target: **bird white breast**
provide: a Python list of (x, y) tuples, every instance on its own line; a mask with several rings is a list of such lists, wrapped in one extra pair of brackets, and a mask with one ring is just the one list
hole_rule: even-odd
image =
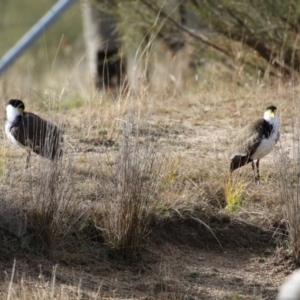
[(272, 151), (276, 143), (274, 139), (263, 139), (253, 155), (250, 158), (253, 160), (261, 159), (262, 158), (268, 154)]
[(273, 130), (269, 138), (263, 139), (262, 140), (255, 152), (250, 158), (253, 160), (261, 159), (262, 158), (267, 155), (272, 151), (275, 146), (275, 145), (279, 138), (279, 128), (280, 124), (279, 123), (279, 119), (276, 117), (272, 119)]
[(16, 117), (17, 117), (20, 115), (17, 108), (13, 107), (12, 105), (8, 105), (6, 108), (6, 114), (5, 131), (6, 135), (10, 141), (16, 145), (21, 146), (19, 147), (26, 148), (19, 142), (18, 142), (10, 132), (11, 126)]
[(6, 110), (6, 120), (10, 122), (11, 124), (15, 119), (15, 118), (19, 116), (20, 114), (18, 110), (18, 108), (14, 107), (11, 105), (7, 105)]
[(14, 144), (22, 148), (25, 148), (25, 146), (21, 144), (21, 143), (17, 141), (11, 133), (10, 131), (11, 123), (8, 121), (6, 121), (5, 126), (5, 132), (8, 139)]

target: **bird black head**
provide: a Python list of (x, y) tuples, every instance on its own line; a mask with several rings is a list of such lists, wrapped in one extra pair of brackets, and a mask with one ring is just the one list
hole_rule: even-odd
[(270, 111), (274, 112), (278, 109), (273, 105), (271, 105), (267, 107), (266, 110), (266, 111), (270, 110)]
[(16, 99), (12, 99), (6, 104), (9, 105), (10, 105), (14, 107), (22, 109), (23, 111), (25, 110), (25, 106), (23, 102), (20, 100)]

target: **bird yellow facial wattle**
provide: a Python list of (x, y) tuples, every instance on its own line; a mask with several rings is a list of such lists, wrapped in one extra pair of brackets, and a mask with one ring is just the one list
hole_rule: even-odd
[(20, 107), (18, 107), (18, 111), (21, 116), (23, 116), (23, 113), (24, 109)]
[(273, 118), (275, 117), (275, 111), (270, 109), (267, 111), (269, 116)]

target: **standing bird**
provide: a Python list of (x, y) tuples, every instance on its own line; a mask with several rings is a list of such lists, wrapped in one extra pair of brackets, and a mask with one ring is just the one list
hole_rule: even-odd
[[(254, 171), (255, 180), (258, 184), (260, 179), (259, 170), (259, 160), (264, 157), (272, 151), (275, 145), (279, 139), (279, 130), (280, 124), (279, 119), (275, 116), (275, 112), (277, 108), (273, 105), (267, 107), (263, 117), (245, 126), (238, 134), (234, 142), (232, 149), (231, 161), (230, 168), (230, 172), (251, 162), (252, 164), (252, 168)], [(256, 165), (257, 172), (255, 172), (255, 166), (254, 161), (257, 160)]]
[(25, 104), (20, 100), (16, 99), (12, 99), (7, 103), (6, 110), (6, 115), (5, 132), (9, 140), (16, 145), (27, 150), (26, 167), (28, 169), (31, 153), (32, 151), (46, 158), (53, 160), (60, 158), (62, 155), (62, 149), (63, 137), (62, 133), (58, 127), (52, 123), (41, 118), (33, 113), (25, 112)]

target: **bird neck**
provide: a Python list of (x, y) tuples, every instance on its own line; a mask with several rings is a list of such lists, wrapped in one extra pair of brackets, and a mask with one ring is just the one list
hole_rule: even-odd
[(264, 120), (270, 124), (273, 125), (276, 123), (277, 123), (278, 118), (276, 116), (275, 117), (273, 113), (272, 116), (269, 112), (265, 112), (264, 116)]
[(16, 117), (20, 116), (20, 115), (17, 108), (10, 105), (9, 104), (6, 108), (6, 118), (8, 122), (12, 123), (16, 118)]

